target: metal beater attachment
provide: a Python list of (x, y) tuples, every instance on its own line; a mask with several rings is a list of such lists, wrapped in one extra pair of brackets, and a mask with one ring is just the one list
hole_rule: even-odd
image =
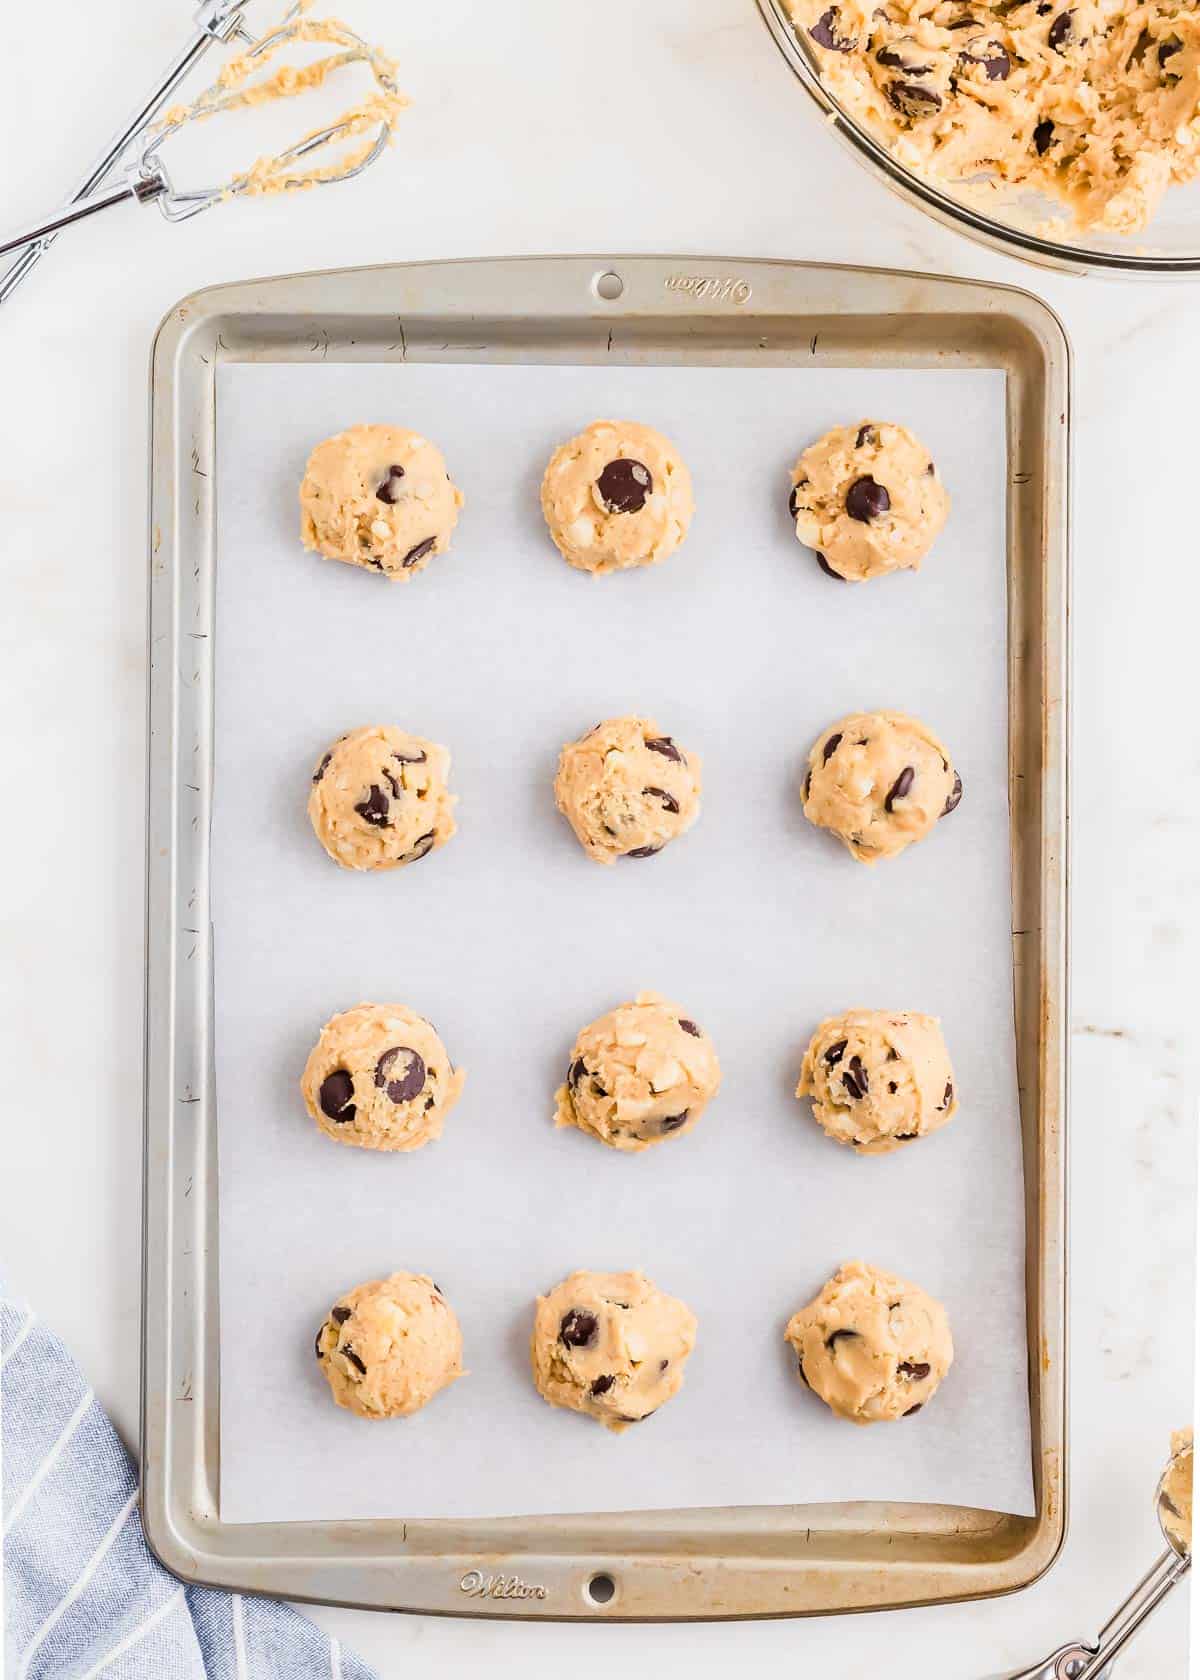
[[(396, 85), (394, 62), (337, 21), (310, 17), (311, 0), (296, 0), (277, 27), (257, 41), (241, 20), (248, 0), (206, 0), (196, 15), (194, 35), (138, 112), (115, 139), (65, 208), (0, 242), (0, 256), (16, 250), (22, 254), (0, 279), (0, 304), (20, 284), (64, 228), (121, 202), (156, 203), (168, 221), (184, 220), (231, 197), (300, 189), (353, 178), (377, 159), (389, 143), (405, 99)], [(252, 167), (221, 184), (183, 192), (173, 186), (159, 154), (164, 144), (187, 124), (232, 111), (292, 97), (322, 87), (331, 76), (358, 63), (370, 70), (374, 89), (333, 123), (312, 131), (284, 151), (258, 159)], [(211, 86), (190, 103), (163, 110), (188, 74), (217, 42), (242, 44), (245, 49), (229, 61)], [(307, 64), (269, 70), (270, 62), (288, 46), (308, 44), (331, 49)], [(122, 165), (122, 178), (106, 187), (102, 185)]]
[(1156, 1515), (1168, 1547), (1102, 1629), (1095, 1644), (1077, 1642), (1066, 1645), (1038, 1663), (1011, 1676), (1006, 1680), (1111, 1680), (1115, 1659), (1145, 1620), (1188, 1571), (1191, 1561), (1191, 1503), (1193, 1454), (1191, 1430), (1181, 1432), (1172, 1441), (1172, 1455), (1156, 1489)]

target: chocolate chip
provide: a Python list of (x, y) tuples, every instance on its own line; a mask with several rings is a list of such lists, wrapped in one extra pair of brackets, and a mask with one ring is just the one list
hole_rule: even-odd
[(837, 732), (827, 738), (822, 750), (822, 762), (827, 763), (842, 741), (843, 737), (842, 732)]
[(803, 789), (803, 798), (806, 803), (811, 793), (812, 772), (811, 768), (806, 774)]
[(698, 1038), (703, 1036), (702, 1031), (694, 1021), (681, 1018), (679, 1022), (681, 1029), (690, 1035)]
[(1182, 49), (1182, 43), (1176, 36), (1161, 42), (1158, 47), (1158, 58), (1161, 65)]
[(402, 856), (399, 861), (403, 864), (419, 861), (427, 855), (434, 847), (435, 833), (431, 831), (419, 837), (410, 851)]
[(959, 53), (959, 61), (970, 66), (980, 66), (989, 81), (1006, 80), (1011, 72), (1011, 58), (1004, 45), (993, 37), (981, 35), (968, 40)]
[(647, 749), (678, 763), (683, 763), (683, 756), (670, 737), (648, 737), (643, 741)]
[(582, 1309), (571, 1309), (565, 1314), (560, 1323), (559, 1340), (568, 1347), (584, 1348), (593, 1344), (598, 1337), (599, 1325), (595, 1314)]
[(675, 1131), (685, 1123), (691, 1110), (686, 1109), (680, 1113), (672, 1116), (663, 1117), (660, 1122), (662, 1133), (668, 1133)]
[(1068, 10), (1059, 14), (1051, 25), (1048, 34), (1048, 43), (1052, 49), (1061, 52), (1071, 43), (1074, 31), (1074, 13)]
[(667, 811), (677, 815), (680, 810), (679, 802), (666, 790), (656, 787), (647, 787), (642, 791), (645, 795), (654, 797), (660, 800)]
[(946, 801), (941, 813), (943, 817), (953, 812), (961, 801), (963, 793), (963, 786), (961, 776), (956, 773), (952, 789)]
[(431, 536), (414, 546), (405, 556), (402, 562), (402, 569), (407, 569), (415, 565), (433, 551), (436, 545), (436, 536)]
[(603, 1374), (593, 1381), (590, 1388), (591, 1397), (598, 1397), (608, 1392), (613, 1386), (616, 1380), (613, 1374)]
[(919, 120), (928, 117), (942, 108), (942, 97), (931, 89), (924, 88), (917, 84), (897, 81), (890, 84), (886, 91), (889, 102), (903, 115), (912, 120)]
[(423, 1090), (426, 1079), (426, 1065), (422, 1057), (412, 1048), (405, 1046), (396, 1046), (385, 1051), (377, 1062), (374, 1079), (375, 1087), (384, 1089), (389, 1100), (396, 1105), (412, 1100)]
[(927, 465), (926, 472), (926, 476), (934, 476), (936, 472), (935, 464), (931, 459)]
[(954, 1089), (952, 1081), (948, 1080), (945, 1087), (941, 1108), (942, 1112), (949, 1108), (954, 1096)]
[(392, 796), (397, 799), (401, 798), (404, 791), (402, 783), (398, 781), (395, 775), (386, 766), (382, 770), (382, 775), (387, 782), (391, 790)]
[(827, 1066), (831, 1067), (839, 1064), (847, 1047), (848, 1040), (843, 1039), (830, 1046), (824, 1054), (823, 1060)]
[(319, 1105), (323, 1113), (336, 1123), (347, 1123), (354, 1120), (356, 1109), (353, 1099), (354, 1090), (352, 1076), (345, 1069), (337, 1069), (329, 1074), (323, 1082), (319, 1091)]
[(649, 470), (642, 462), (629, 458), (619, 458), (608, 463), (599, 475), (597, 487), (602, 504), (610, 514), (629, 514), (641, 511), (653, 489), (653, 480)]
[(317, 1332), (314, 1345), (316, 1357), (321, 1360), (324, 1356), (321, 1344), (321, 1338), (324, 1326)]
[(339, 1305), (332, 1308), (330, 1313), (330, 1317), (334, 1323), (340, 1325), (345, 1323), (352, 1315), (352, 1309)]
[(388, 820), (390, 808), (388, 797), (378, 785), (372, 784), (365, 799), (353, 806), (356, 812), (368, 825), (380, 828), (390, 826)]
[(587, 1073), (586, 1065), (582, 1058), (577, 1058), (571, 1065), (568, 1072), (568, 1084), (573, 1088), (577, 1086), (580, 1081)]
[(910, 39), (906, 39), (881, 48), (876, 53), (877, 62), (884, 66), (902, 71), (908, 76), (923, 77), (932, 73), (933, 65), (922, 61), (923, 55), (918, 43)]
[(788, 502), (789, 513), (794, 521), (798, 517), (798, 502), (797, 500), (799, 485), (793, 485), (789, 493)]
[(636, 859), (651, 857), (661, 851), (662, 847), (658, 846), (645, 846), (630, 850), (622, 855), (627, 858)]
[(393, 464), (388, 467), (387, 476), (378, 486), (376, 492), (377, 499), (389, 505), (394, 504), (399, 496), (398, 483), (405, 475), (405, 468), (399, 464)]
[(921, 1411), (924, 1403), (917, 1403), (902, 1414), (904, 1418), (910, 1417)]
[(901, 1362), (897, 1368), (897, 1374), (914, 1381), (922, 1381), (930, 1375), (931, 1367), (928, 1363), (921, 1363)]
[(897, 1083), (893, 1081), (889, 1081), (887, 1087), (890, 1094), (896, 1094), (898, 1087)]
[[(863, 448), (866, 444), (876, 445), (879, 441), (879, 436), (876, 427), (871, 423), (863, 423), (856, 434), (855, 448)], [(880, 61), (885, 62), (880, 52)]]
[(420, 750), (415, 754), (408, 754), (397, 751), (391, 752), (391, 757), (402, 764), (418, 764), (427, 762), (427, 755), (424, 750)]
[(868, 1094), (869, 1086), (868, 1075), (860, 1057), (853, 1056), (842, 1076), (843, 1085), (853, 1099), (860, 1100)]
[(840, 19), (838, 7), (830, 7), (819, 18), (809, 31), (812, 38), (827, 49), (841, 53), (850, 52), (856, 45), (856, 39), (838, 34)]
[(343, 1346), (339, 1351), (355, 1366), (362, 1375), (366, 1375), (367, 1371), (367, 1367), (358, 1354), (350, 1346)]
[(832, 567), (827, 560), (824, 554), (816, 552), (816, 559), (819, 566), (826, 575), (839, 581), (847, 581), (843, 576)]
[(895, 1141), (907, 1141), (915, 1139), (920, 1135), (917, 1131), (893, 1134)]
[(1034, 126), (1032, 137), (1035, 150), (1039, 156), (1043, 156), (1054, 142), (1054, 123), (1049, 119), (1044, 119)]
[(886, 488), (869, 475), (865, 475), (855, 480), (846, 494), (845, 505), (847, 514), (856, 521), (866, 523), (888, 511), (891, 505), (890, 496)]
[(313, 786), (321, 781), (332, 759), (332, 753), (326, 753), (323, 758), (312, 778)]
[(911, 766), (906, 766), (902, 770), (892, 786), (885, 800), (885, 811), (889, 814), (893, 812), (895, 801), (906, 797), (911, 790), (915, 777), (915, 769)]
[(826, 1338), (825, 1345), (828, 1351), (835, 1351), (838, 1342), (844, 1339), (858, 1339), (859, 1333), (849, 1329), (838, 1329)]
[(804, 1368), (803, 1357), (798, 1355), (797, 1364), (798, 1374), (801, 1381), (806, 1387), (810, 1387)]

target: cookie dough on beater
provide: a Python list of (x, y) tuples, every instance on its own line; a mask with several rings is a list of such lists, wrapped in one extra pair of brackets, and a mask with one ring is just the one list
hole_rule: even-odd
[(694, 508), (691, 475), (674, 445), (655, 429), (634, 422), (597, 421), (556, 449), (544, 473), (541, 490), (542, 509), (551, 536), (565, 559), (576, 568), (596, 575), (659, 563), (675, 551), (686, 536)]
[(310, 454), (300, 489), (301, 535), (304, 546), (326, 557), (378, 572), (393, 580), (408, 581), (448, 547), (464, 498), (451, 480), (439, 449), (418, 433), (391, 425), (358, 425), (323, 441)]
[(929, 451), (911, 431), (894, 423), (866, 420), (853, 425), (835, 427), (803, 452), (793, 468), (788, 506), (799, 541), (814, 551), (823, 570), (847, 581), (858, 582), (901, 569), (917, 569), (946, 522), (950, 501)]

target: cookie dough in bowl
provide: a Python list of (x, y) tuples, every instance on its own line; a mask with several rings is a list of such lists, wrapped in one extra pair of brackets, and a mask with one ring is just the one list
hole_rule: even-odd
[(313, 774), (307, 809), (314, 830), (327, 854), (343, 868), (365, 871), (398, 868), (421, 860), (451, 838), (456, 831), (453, 814), (454, 798), (448, 791), (449, 752), (438, 744), (391, 726), (376, 725), (359, 728), (339, 738), (321, 757)]
[(575, 568), (597, 575), (654, 564), (669, 557), (683, 543), (695, 508), (689, 471), (673, 444), (653, 428), (630, 421), (597, 421), (557, 448), (546, 468), (541, 487), (542, 508), (550, 535), (566, 560)]
[(308, 1112), (322, 1130), (337, 1141), (375, 1150), (412, 1151), (441, 1136), (445, 1117), (461, 1095), (466, 1073), (453, 1067), (439, 1035), (427, 1020), (400, 1004), (362, 1004), (329, 1019), (306, 1063), (300, 1085)]
[(654, 720), (631, 715), (606, 720), (561, 750), (555, 782), (555, 800), (589, 858), (609, 866), (620, 858), (642, 859), (656, 854), (690, 828), (700, 813), (700, 759), (663, 734)]
[(953, 1071), (938, 1019), (923, 1014), (855, 1009), (823, 1020), (805, 1052), (796, 1097), (811, 1098), (813, 1115), (827, 1135), (865, 1155), (887, 1153), (946, 1124), (958, 1110)]
[(679, 1390), (696, 1335), (696, 1320), (684, 1303), (660, 1291), (638, 1271), (611, 1273), (578, 1270), (537, 1301), (531, 1345), (532, 1376), (539, 1392), (550, 1404), (584, 1413), (616, 1433), (650, 1416)]
[(843, 1264), (812, 1302), (792, 1316), (785, 1334), (797, 1357), (799, 1378), (839, 1416), (861, 1425), (910, 1417), (929, 1402), (953, 1361), (953, 1343), (945, 1309), (917, 1286), (857, 1259)]
[[(813, 46), (826, 87), (851, 115), (915, 175), (958, 186), (968, 205), (985, 210), (1033, 190), (1060, 206), (1074, 228), (1125, 236), (1147, 227), (1170, 185), (1193, 180), (1200, 168), (1200, 17), (1192, 0), (1140, 0), (1124, 5), (1095, 0), (845, 0), (784, 0), (799, 32)], [(1054, 223), (1045, 230), (1051, 239), (1064, 230)]]
[(882, 711), (847, 715), (824, 731), (812, 748), (803, 788), (803, 812), (810, 822), (835, 834), (859, 862), (870, 863), (895, 855), (927, 835), (938, 820), (958, 807), (963, 785), (942, 742), (923, 723), (903, 713)]
[(377, 571), (392, 579), (407, 580), (426, 567), (431, 557), (447, 549), (464, 498), (451, 480), (439, 449), (418, 433), (390, 425), (358, 425), (323, 441), (310, 454), (300, 491), (303, 545), (327, 557)]
[(905, 427), (888, 422), (865, 420), (854, 425), (835, 427), (803, 452), (794, 466), (788, 505), (799, 541), (815, 552), (823, 570), (841, 579), (858, 582), (901, 569), (917, 569), (947, 520), (950, 502), (928, 449)]
[(462, 1374), (462, 1335), (456, 1316), (433, 1281), (425, 1275), (400, 1271), (384, 1279), (363, 1283), (339, 1298), (316, 1334), (315, 1352), (336, 1403), (361, 1417), (372, 1420), (413, 1415)]
[(720, 1066), (710, 1038), (686, 1013), (654, 992), (643, 992), (587, 1025), (578, 1035), (571, 1054), (566, 1080), (556, 1093), (556, 1125), (573, 1126), (617, 1150), (639, 1152), (691, 1129), (720, 1088)]

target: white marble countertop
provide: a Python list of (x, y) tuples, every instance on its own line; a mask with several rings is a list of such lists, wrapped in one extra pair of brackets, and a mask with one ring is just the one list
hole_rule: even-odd
[[(698, 1676), (777, 1660), (837, 1680), (900, 1669), (933, 1680), (969, 1680), (1013, 1666), (1100, 1622), (1157, 1551), (1150, 1497), (1170, 1429), (1184, 1421), (1191, 1398), (1199, 774), (1196, 753), (1195, 393), (1200, 387), (1200, 288), (1057, 278), (986, 254), (901, 205), (843, 156), (787, 73), (750, 0), (458, 1), (452, 5), (346, 0), (362, 32), (394, 45), (413, 104), (392, 157), (356, 184), (291, 200), (239, 205), (170, 229), (151, 210), (117, 210), (65, 239), (0, 316), (1, 707), (6, 821), (0, 825), (0, 1064), (6, 1068), (0, 1204), (0, 1257), (11, 1279), (73, 1347), (127, 1440), (136, 1439), (138, 1385), (147, 353), (156, 321), (175, 298), (207, 283), (255, 274), (425, 257), (585, 250), (703, 252), (856, 262), (999, 279), (1040, 292), (1063, 316), (1076, 349), (1075, 436), (1071, 1535), (1052, 1575), (1015, 1599), (884, 1616), (722, 1626), (536, 1627), (319, 1611), (319, 1618), (387, 1675), (470, 1675), (504, 1658), (528, 1675), (608, 1680), (618, 1664), (647, 1662)], [(0, 151), (5, 219), (37, 214), (58, 199), (183, 39), (191, 10), (185, 0), (49, 0), (8, 17), (0, 69)], [(1178, 1680), (1185, 1672), (1185, 1607), (1179, 1594), (1123, 1660), (1124, 1680)]]

